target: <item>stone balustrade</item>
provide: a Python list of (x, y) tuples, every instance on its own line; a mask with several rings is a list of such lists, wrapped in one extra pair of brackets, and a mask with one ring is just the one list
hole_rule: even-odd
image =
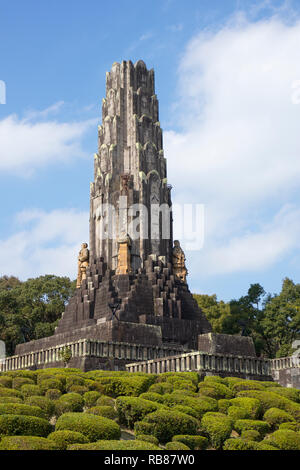
[(126, 361), (142, 361), (170, 356), (180, 353), (183, 350), (175, 347), (157, 346), (143, 346), (129, 343), (115, 342), (109, 342), (90, 340), (85, 339), (60, 345), (47, 349), (29, 353), (27, 354), (8, 357), (0, 364), (0, 372), (13, 370), (26, 369), (35, 367), (40, 368), (47, 367), (48, 364), (62, 363), (60, 355), (65, 347), (70, 348), (72, 356), (72, 358), (88, 357), (99, 358), (110, 358), (123, 359)]
[(294, 368), (300, 368), (300, 357), (295, 356), (291, 356), (289, 357), (280, 358), (272, 359), (270, 360), (271, 364), (271, 367), (273, 371)]
[(235, 375), (247, 378), (260, 377), (264, 378), (271, 377), (271, 360), (252, 357), (245, 357), (229, 355), (205, 353), (196, 351), (173, 356), (173, 357), (158, 358), (146, 361), (138, 362), (126, 365), (126, 369), (131, 372), (162, 373), (171, 371), (175, 372), (194, 371), (217, 374), (225, 376), (228, 375)]

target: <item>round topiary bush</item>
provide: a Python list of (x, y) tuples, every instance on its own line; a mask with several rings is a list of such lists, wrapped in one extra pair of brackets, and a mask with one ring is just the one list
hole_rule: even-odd
[(215, 449), (220, 449), (225, 440), (226, 440), (230, 437), (232, 430), (232, 420), (225, 415), (221, 413), (208, 412), (204, 415), (201, 422), (201, 428), (209, 438), (212, 445)]
[(164, 399), (162, 395), (158, 393), (152, 392), (146, 392), (142, 394), (138, 397), (149, 401), (157, 402), (162, 404), (164, 401)]
[(45, 397), (50, 400), (57, 400), (61, 397), (62, 393), (59, 389), (48, 389), (45, 394)]
[(58, 431), (65, 430), (76, 431), (81, 433), (88, 438), (90, 442), (96, 441), (102, 439), (119, 439), (121, 434), (120, 427), (116, 422), (107, 418), (85, 413), (66, 413), (59, 417), (56, 423), (55, 430)]
[(155, 436), (143, 434), (139, 434), (136, 436), (136, 440), (149, 442), (154, 444), (158, 446), (159, 445), (159, 441), (158, 440)]
[(55, 403), (55, 407), (56, 415), (58, 416), (64, 413), (71, 412), (80, 412), (83, 410), (84, 402), (83, 398), (80, 394), (74, 393), (68, 393), (66, 394), (61, 396)]
[(2, 387), (0, 387), (0, 397), (17, 397), (22, 399), (22, 395), (20, 391), (13, 389)]
[(246, 431), (242, 431), (241, 436), (242, 439), (249, 441), (260, 441), (261, 439), (261, 435), (258, 431), (254, 430), (244, 430)]
[(40, 407), (36, 406), (32, 406), (28, 404), (14, 403), (4, 403), (0, 404), (0, 415), (5, 415), (9, 414), (18, 415), (35, 416), (37, 417), (44, 418), (46, 417), (44, 412)]
[(102, 395), (97, 399), (96, 406), (113, 406), (114, 408), (115, 400), (113, 398), (103, 395)]
[(230, 406), (237, 406), (247, 410), (248, 413), (250, 418), (255, 419), (259, 419), (262, 415), (262, 405), (260, 401), (260, 400), (254, 398), (244, 397), (238, 397), (231, 400), (230, 401)]
[(165, 448), (167, 450), (190, 450), (190, 448), (186, 445), (181, 442), (172, 442), (174, 441), (166, 443)]
[(22, 451), (29, 450), (33, 451), (34, 450), (59, 450), (55, 442), (42, 437), (30, 436), (10, 436), (8, 437), (3, 437), (0, 443), (0, 450), (4, 451), (5, 450), (17, 450)]
[(287, 429), (292, 430), (298, 432), (300, 431), (300, 423), (294, 422), (284, 422), (279, 425), (279, 429)]
[(117, 412), (113, 407), (109, 406), (96, 406), (87, 410), (86, 413), (95, 414), (93, 415), (102, 416), (111, 419), (115, 420), (118, 416), (118, 414)]
[(228, 409), (234, 404), (228, 399), (221, 399), (219, 400), (218, 401), (218, 411), (224, 414), (227, 414)]
[(292, 422), (296, 421), (293, 418), (290, 414), (283, 410), (276, 408), (269, 408), (265, 413), (263, 419), (273, 428), (278, 428), (281, 423)]
[(0, 415), (0, 434), (8, 436), (21, 435), (47, 437), (50, 432), (52, 431), (52, 427), (47, 420), (40, 418), (31, 416), (21, 415), (11, 415)]
[(253, 380), (242, 380), (242, 381), (234, 383), (231, 388), (232, 388), (233, 392), (236, 393), (240, 391), (247, 390), (259, 390), (264, 391), (265, 389), (264, 385), (263, 385), (259, 382), (257, 382)]
[(89, 391), (88, 387), (79, 385), (72, 385), (68, 390), (68, 392), (73, 393), (77, 393), (83, 396), (85, 393)]
[(223, 450), (231, 451), (235, 451), (256, 450), (256, 442), (249, 441), (239, 438), (230, 438), (225, 441), (223, 445)]
[(129, 427), (129, 428), (133, 428), (135, 422), (143, 420), (146, 415), (155, 411), (162, 407), (159, 403), (134, 397), (119, 397), (116, 401), (116, 407), (118, 414), (120, 423), (125, 425)]
[(21, 389), (20, 389), (23, 396), (23, 397), (34, 396), (41, 396), (44, 394), (38, 385), (36, 385), (25, 384), (21, 386)]
[(191, 416), (197, 419), (199, 419), (199, 413), (190, 407), (182, 405), (176, 405), (172, 407), (172, 411), (175, 411), (183, 413)]
[(294, 388), (274, 387), (270, 387), (268, 390), (273, 392), (279, 395), (289, 399), (297, 403), (300, 403), (300, 390)]
[(85, 393), (84, 393), (83, 397), (84, 401), (84, 405), (89, 408), (96, 406), (97, 401), (100, 397), (101, 395), (99, 392), (95, 391), (89, 391)]
[(266, 422), (261, 421), (257, 420), (244, 419), (240, 419), (234, 422), (234, 429), (241, 434), (243, 431), (248, 430), (255, 430), (259, 432), (261, 436), (264, 436), (266, 433), (270, 432), (270, 425)]
[(0, 403), (22, 403), (22, 399), (17, 397), (6, 397), (8, 396), (1, 397), (0, 395)]
[(208, 446), (208, 440), (206, 437), (200, 436), (194, 435), (196, 436), (190, 435), (174, 435), (172, 439), (173, 442), (180, 442), (184, 444), (190, 448), (192, 450), (205, 450)]
[(148, 414), (141, 423), (146, 422), (144, 423), (150, 424), (149, 431), (144, 432), (143, 426), (139, 427), (139, 421), (135, 425), (135, 430), (137, 434), (142, 433), (154, 435), (161, 443), (169, 442), (174, 435), (183, 434), (193, 435), (197, 433), (198, 425), (197, 419), (183, 413), (161, 409), (155, 412)]
[(20, 390), (22, 386), (26, 384), (31, 385), (35, 385), (35, 383), (32, 379), (21, 377), (15, 377), (12, 381), (12, 388), (15, 389)]
[(42, 409), (46, 417), (49, 419), (55, 414), (55, 406), (54, 402), (43, 396), (31, 396), (26, 398), (26, 404), (33, 406), (36, 406)]
[(41, 380), (39, 384), (39, 385), (41, 389), (44, 394), (50, 389), (58, 389), (61, 391), (63, 391), (64, 387), (61, 381), (57, 379), (53, 378), (46, 378), (48, 379)]
[(238, 392), (238, 397), (247, 397), (254, 398), (258, 399), (261, 403), (262, 407), (262, 412), (264, 413), (270, 408), (277, 408), (282, 409), (286, 411), (292, 415), (296, 419), (300, 419), (300, 408), (299, 404), (292, 401), (286, 398), (268, 390), (269, 391), (251, 390), (247, 390)]
[(228, 385), (225, 378), (221, 378), (220, 376), (208, 376), (208, 375), (204, 377), (204, 383), (208, 383), (208, 384), (212, 382), (215, 383), (219, 383), (224, 385)]
[(265, 438), (264, 442), (277, 448), (281, 450), (300, 450), (300, 434), (294, 431), (285, 429), (280, 429), (269, 435)]
[(150, 442), (134, 440), (126, 440), (122, 441), (114, 440), (100, 440), (96, 442), (89, 444), (77, 444), (68, 446), (67, 450), (110, 450), (114, 451), (123, 450), (161, 450), (161, 448)]
[(76, 386), (84, 386), (85, 384), (85, 380), (83, 377), (76, 375), (68, 375), (70, 376), (66, 377), (66, 390), (69, 391), (71, 387)]
[(64, 430), (60, 431), (56, 431), (50, 434), (49, 433), (48, 439), (49, 439), (55, 443), (56, 447), (60, 450), (66, 450), (69, 445), (76, 444), (82, 444), (89, 443), (89, 441), (82, 433), (74, 431), (67, 430)]
[(225, 385), (221, 383), (213, 381), (204, 381), (206, 382), (199, 383), (199, 391), (200, 395), (201, 393), (202, 388), (205, 392), (205, 389), (209, 388), (213, 388), (215, 391), (216, 396), (212, 397), (218, 400), (221, 399), (230, 399), (234, 397), (234, 393)]
[(172, 393), (173, 389), (173, 387), (171, 383), (166, 382), (162, 382), (160, 383), (156, 383), (150, 386), (148, 391), (152, 393), (157, 393), (162, 395), (166, 393)]
[(250, 416), (247, 410), (244, 408), (236, 406), (231, 406), (228, 410), (227, 415), (228, 413), (228, 417), (232, 419), (234, 421), (241, 419), (245, 419), (250, 418)]
[(12, 388), (12, 378), (7, 376), (0, 376), (0, 387), (11, 388)]

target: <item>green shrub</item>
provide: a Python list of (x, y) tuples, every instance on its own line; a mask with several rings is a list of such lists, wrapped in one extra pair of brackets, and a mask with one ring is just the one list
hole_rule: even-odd
[(230, 437), (232, 430), (232, 420), (225, 415), (221, 413), (207, 412), (203, 417), (201, 423), (201, 428), (206, 434), (209, 438), (212, 445), (215, 449), (220, 449), (225, 441)]
[(270, 451), (279, 450), (279, 449), (266, 443), (266, 442), (264, 441), (260, 442), (255, 442), (256, 448), (255, 450), (265, 450)]
[(167, 450), (190, 450), (190, 448), (186, 445), (181, 442), (172, 442), (174, 441), (166, 443), (165, 448)]
[(32, 451), (37, 450), (43, 451), (44, 450), (58, 450), (56, 443), (42, 437), (32, 436), (8, 436), (10, 437), (5, 437), (1, 440), (0, 445), (0, 450), (4, 450), (11, 451), (15, 450), (20, 451), (24, 451), (28, 450)]
[(138, 396), (142, 393), (146, 392), (155, 379), (155, 377), (150, 375), (148, 376), (141, 376), (119, 377), (98, 377), (97, 382), (99, 387), (98, 391), (104, 394), (115, 398), (119, 396)]
[(185, 380), (189, 380), (191, 381), (197, 386), (199, 379), (197, 372), (168, 372), (160, 374), (157, 377), (157, 382), (167, 382), (171, 383), (174, 379), (174, 377), (176, 381), (178, 379)]
[(279, 429), (287, 429), (292, 430), (298, 432), (300, 431), (300, 423), (292, 422), (284, 422), (279, 425)]
[(96, 406), (114, 406), (115, 400), (113, 398), (106, 396), (102, 395), (97, 399)]
[(47, 420), (38, 417), (22, 415), (12, 415), (8, 414), (6, 415), (0, 415), (0, 434), (8, 436), (19, 435), (24, 435), (46, 437), (52, 431), (52, 427)]
[(67, 450), (110, 450), (114, 451), (123, 450), (162, 450), (157, 446), (150, 442), (134, 440), (126, 440), (122, 441), (114, 440), (100, 440), (96, 442), (89, 444), (77, 444), (69, 446)]
[(212, 398), (219, 399), (230, 399), (234, 397), (234, 393), (225, 385), (221, 383), (212, 381), (206, 381), (199, 384), (199, 393), (201, 393), (202, 388), (205, 392), (205, 389), (209, 388), (213, 388), (215, 391), (216, 396)]
[(203, 387), (202, 386), (200, 390), (199, 391), (199, 395), (200, 397), (205, 396), (213, 398), (217, 400), (221, 399), (220, 398), (220, 393), (214, 388), (207, 386)]
[(208, 383), (209, 384), (210, 382), (224, 384), (222, 385), (227, 385), (226, 379), (222, 378), (219, 376), (208, 376), (208, 375), (204, 377), (204, 383)]
[(15, 389), (20, 390), (22, 386), (26, 384), (29, 385), (35, 385), (35, 383), (32, 379), (21, 377), (15, 377), (17, 378), (13, 378), (12, 383), (12, 388)]
[(180, 405), (187, 406), (193, 409), (197, 414), (198, 420), (207, 412), (212, 411), (216, 411), (218, 408), (218, 403), (215, 399), (208, 397), (204, 397), (195, 398), (187, 396), (173, 392), (172, 394), (167, 394), (163, 395), (165, 405), (172, 407), (176, 405)]
[(13, 378), (18, 377), (27, 378), (33, 380), (35, 384), (36, 383), (37, 373), (37, 371), (22, 370), (19, 370), (15, 371), (8, 371), (4, 374), (7, 376), (9, 376)]
[(87, 437), (90, 442), (96, 441), (100, 439), (119, 439), (121, 434), (119, 425), (114, 421), (107, 418), (85, 413), (66, 413), (59, 417), (56, 423), (55, 429), (56, 431), (67, 430), (80, 432)]
[(143, 434), (139, 434), (136, 436), (136, 440), (148, 442), (153, 443), (153, 444), (158, 446), (159, 445), (159, 441), (158, 440), (155, 436)]
[(270, 408), (277, 408), (282, 409), (286, 411), (292, 415), (296, 419), (300, 419), (300, 405), (286, 398), (275, 393), (270, 391), (249, 390), (247, 391), (242, 391), (238, 393), (238, 397), (249, 397), (259, 399), (262, 405), (262, 412), (264, 413)]
[(297, 403), (300, 403), (300, 390), (293, 388), (276, 387), (272, 387), (268, 389), (268, 390), (286, 398), (291, 399), (289, 400), (293, 401)]
[(295, 421), (293, 417), (290, 414), (283, 410), (276, 408), (269, 408), (265, 413), (263, 419), (273, 428), (278, 428), (281, 423), (291, 422)]
[(41, 389), (44, 394), (50, 389), (58, 389), (61, 391), (65, 390), (64, 389), (62, 382), (60, 380), (53, 378), (48, 378), (41, 381), (40, 381), (39, 385)]
[(11, 388), (12, 388), (12, 378), (7, 376), (0, 376), (0, 387)]
[(237, 377), (225, 377), (223, 380), (225, 385), (226, 385), (230, 388), (232, 388), (235, 383), (240, 382), (241, 382), (241, 379)]
[(77, 393), (81, 395), (83, 395), (87, 392), (89, 391), (88, 387), (79, 385), (72, 385), (68, 390), (69, 393)]
[(150, 386), (148, 391), (152, 393), (157, 393), (162, 395), (166, 393), (172, 393), (173, 389), (173, 387), (171, 383), (167, 382), (159, 382), (161, 383), (156, 383)]
[(154, 430), (154, 426), (151, 424), (144, 421), (138, 421), (140, 422), (136, 422), (134, 428), (135, 436), (136, 436), (140, 434), (151, 435), (149, 436), (153, 435)]
[(189, 435), (177, 435), (173, 436), (172, 441), (178, 442), (177, 441), (181, 442), (189, 447), (190, 449), (195, 450), (204, 450), (207, 448), (208, 444), (208, 440), (206, 437), (195, 435), (197, 436)]
[(162, 404), (164, 401), (164, 399), (162, 395), (158, 393), (152, 392), (146, 392), (142, 394), (138, 397), (149, 401), (157, 402)]
[(264, 391), (265, 389), (264, 385), (256, 381), (252, 380), (242, 380), (242, 381), (234, 383), (231, 387), (235, 394), (236, 393), (245, 390), (259, 390)]
[(82, 433), (74, 431), (67, 430), (64, 430), (60, 431), (56, 431), (50, 434), (49, 433), (48, 439), (49, 439), (55, 443), (56, 447), (60, 450), (66, 450), (69, 445), (76, 444), (84, 444), (89, 442), (88, 440)]
[(56, 413), (58, 416), (64, 413), (69, 412), (79, 412), (83, 411), (84, 401), (81, 395), (76, 393), (68, 393), (66, 394), (61, 396), (55, 403), (55, 407)]
[(234, 428), (237, 432), (241, 433), (245, 430), (254, 430), (258, 431), (261, 435), (262, 436), (269, 432), (270, 432), (270, 427), (268, 423), (262, 421), (256, 420), (244, 419), (240, 419), (234, 422)]
[(225, 441), (223, 445), (223, 450), (232, 451), (243, 451), (256, 450), (256, 443), (239, 438), (230, 438)]
[(93, 414), (98, 416), (102, 416), (111, 419), (115, 419), (118, 417), (118, 413), (117, 412), (113, 407), (103, 405), (105, 406), (97, 406), (89, 408), (86, 412), (87, 413)]
[(8, 403), (4, 404), (0, 404), (0, 415), (4, 415), (9, 414), (18, 415), (37, 416), (35, 417), (45, 418), (45, 414), (44, 412), (40, 407), (36, 406), (31, 406), (27, 404), (13, 403)]
[(225, 399), (221, 399), (219, 400), (218, 401), (218, 411), (224, 414), (227, 414), (228, 409), (234, 404), (230, 401), (232, 400)]
[(228, 417), (232, 419), (234, 421), (241, 419), (246, 419), (251, 418), (248, 412), (245, 408), (236, 406), (231, 406), (228, 410)]
[(234, 406), (242, 407), (243, 409), (247, 410), (248, 413), (250, 418), (255, 419), (259, 419), (262, 415), (262, 405), (260, 401), (258, 399), (246, 397), (238, 397), (231, 400), (230, 399), (230, 404)]
[(62, 392), (58, 389), (48, 389), (45, 394), (45, 397), (50, 400), (56, 400), (60, 398), (62, 394)]
[(135, 422), (143, 420), (146, 415), (155, 411), (162, 406), (159, 403), (150, 401), (139, 397), (119, 397), (116, 401), (116, 406), (119, 417), (120, 423), (126, 425), (131, 428), (133, 428)]
[(155, 412), (149, 414), (144, 418), (144, 422), (151, 425), (148, 431), (142, 426), (139, 426), (139, 422), (135, 423), (135, 430), (138, 435), (138, 433), (153, 434), (161, 443), (169, 442), (174, 435), (178, 435), (179, 433), (193, 435), (197, 433), (198, 421), (193, 417), (183, 413), (161, 409)]
[(84, 401), (84, 405), (89, 408), (95, 406), (96, 406), (97, 401), (100, 397), (101, 395), (99, 392), (95, 391), (89, 391), (85, 393), (84, 393), (83, 397)]
[(5, 396), (1, 397), (0, 395), (0, 403), (22, 403), (22, 399), (17, 397), (11, 396), (13, 397)]
[(23, 396), (23, 397), (34, 396), (40, 396), (44, 394), (38, 385), (35, 385), (25, 384), (21, 386), (21, 392)]
[(50, 419), (55, 413), (55, 406), (54, 402), (43, 396), (31, 396), (26, 398), (26, 404), (33, 406), (36, 406), (42, 409), (45, 414), (46, 417)]
[(20, 391), (13, 389), (2, 387), (0, 387), (0, 397), (15, 397), (22, 398), (22, 395)]
[(285, 429), (280, 429), (271, 434), (266, 437), (264, 442), (280, 449), (281, 450), (300, 450), (300, 434), (294, 431)]
[(179, 412), (184, 413), (193, 417), (197, 419), (199, 419), (199, 413), (195, 410), (192, 408), (188, 406), (180, 405), (176, 405), (172, 407), (172, 411), (176, 411)]
[(251, 429), (253, 430), (246, 430), (242, 431), (241, 436), (242, 439), (249, 441), (260, 441), (261, 439), (261, 435), (258, 431)]
[(173, 390), (187, 390), (192, 392), (196, 392), (197, 388), (197, 387), (192, 381), (188, 380), (184, 380), (171, 377), (173, 378), (169, 378), (167, 382), (171, 383), (173, 387)]
[(74, 386), (84, 386), (85, 384), (85, 379), (82, 377), (78, 375), (67, 375), (65, 384), (67, 392), (68, 391), (70, 391), (70, 388)]

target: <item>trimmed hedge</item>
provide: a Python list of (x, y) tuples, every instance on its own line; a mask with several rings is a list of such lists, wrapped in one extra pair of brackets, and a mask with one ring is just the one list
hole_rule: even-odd
[(0, 387), (0, 397), (15, 397), (22, 398), (22, 395), (20, 391), (14, 389), (2, 387)]
[(61, 397), (62, 393), (59, 389), (48, 389), (45, 394), (45, 397), (50, 400), (57, 400)]
[(292, 430), (298, 432), (300, 431), (300, 423), (292, 422), (284, 422), (279, 425), (279, 429), (287, 429)]
[(63, 392), (64, 388), (64, 387), (61, 381), (57, 379), (53, 378), (48, 378), (39, 382), (38, 386), (39, 385), (41, 389), (44, 394), (50, 389), (57, 389)]
[(69, 393), (77, 393), (83, 396), (83, 395), (89, 391), (89, 388), (85, 386), (77, 385), (72, 385), (68, 390)]
[(260, 441), (261, 439), (261, 434), (256, 430), (243, 430), (241, 434), (241, 438), (246, 440), (249, 441)]
[(221, 413), (215, 412), (209, 412), (204, 415), (201, 422), (201, 428), (209, 438), (212, 445), (215, 449), (220, 449), (225, 441), (230, 437), (232, 430), (232, 420), (225, 415)]
[(1, 397), (0, 395), (0, 403), (22, 403), (22, 399), (17, 397), (11, 396), (13, 397), (5, 396)]
[(273, 428), (278, 428), (281, 423), (291, 422), (295, 421), (291, 414), (290, 414), (283, 410), (276, 408), (269, 408), (265, 413), (263, 417), (264, 420)]
[(88, 409), (86, 412), (87, 413), (93, 414), (98, 416), (102, 416), (106, 418), (112, 419), (116, 419), (118, 417), (118, 413), (117, 412), (113, 407), (103, 405), (105, 406), (96, 406)]
[(22, 386), (26, 384), (27, 385), (35, 385), (35, 382), (31, 379), (23, 377), (15, 377), (17, 378), (13, 378), (12, 383), (12, 388), (15, 389), (20, 390)]
[(42, 396), (43, 394), (43, 393), (40, 387), (37, 385), (35, 385), (25, 384), (21, 386), (21, 389), (20, 389), (23, 396), (23, 397), (34, 396)]
[(84, 401), (84, 405), (89, 408), (96, 406), (97, 401), (101, 396), (101, 394), (99, 392), (95, 391), (89, 391), (85, 393), (84, 393), (83, 397)]
[(22, 451), (29, 450), (31, 451), (36, 450), (59, 450), (59, 448), (55, 442), (42, 437), (30, 436), (10, 436), (8, 437), (3, 437), (0, 443), (0, 450), (4, 451), (5, 450), (11, 451), (14, 450)]
[(96, 406), (114, 406), (115, 402), (115, 400), (113, 398), (103, 395), (97, 399)]
[(161, 448), (150, 442), (134, 440), (126, 440), (122, 441), (114, 440), (100, 440), (96, 442), (89, 444), (77, 444), (68, 446), (67, 450), (110, 450), (114, 451), (121, 450), (161, 450)]
[(119, 377), (100, 377), (96, 380), (99, 387), (98, 391), (102, 393), (111, 397), (115, 398), (122, 395), (125, 396), (138, 396), (142, 393), (146, 392), (153, 383), (155, 379), (155, 376), (148, 375), (150, 376), (141, 376)]
[(50, 434), (49, 435), (47, 439), (49, 439), (54, 442), (58, 450), (66, 450), (69, 445), (76, 444), (82, 444), (89, 443), (89, 441), (82, 433), (74, 431), (67, 430), (63, 430), (61, 431), (56, 431)]
[(12, 378), (7, 376), (0, 376), (0, 387), (11, 388), (12, 388)]
[(199, 391), (200, 395), (201, 393), (202, 388), (205, 392), (205, 389), (209, 388), (213, 388), (216, 396), (212, 397), (218, 400), (219, 399), (230, 399), (234, 397), (234, 393), (225, 385), (221, 383), (213, 381), (206, 381), (199, 384)]
[(0, 415), (4, 415), (9, 414), (18, 415), (35, 416), (40, 418), (44, 418), (46, 417), (44, 412), (40, 407), (36, 406), (32, 406), (28, 404), (14, 403), (8, 403), (4, 404), (0, 404)]
[[(134, 427), (136, 434), (142, 433), (143, 434), (153, 434), (160, 442), (165, 443), (170, 441), (174, 435), (183, 434), (193, 435), (197, 433), (198, 425), (198, 421), (193, 417), (183, 413), (161, 409), (155, 412), (149, 414), (140, 422), (136, 422)], [(150, 425), (147, 431), (147, 426), (143, 428), (143, 423)]]
[(159, 445), (159, 441), (158, 440), (155, 436), (143, 434), (139, 434), (136, 436), (136, 440), (148, 442), (153, 443), (153, 444), (158, 446)]
[(43, 396), (31, 396), (26, 398), (26, 404), (33, 406), (36, 406), (40, 408), (44, 411), (45, 415), (47, 418), (51, 418), (55, 413), (55, 403), (47, 398)]
[(300, 450), (300, 433), (290, 430), (280, 429), (271, 434), (266, 437), (264, 442), (273, 446), (281, 450)]
[(121, 434), (120, 427), (115, 421), (102, 417), (91, 414), (81, 413), (66, 413), (59, 417), (56, 423), (55, 429), (56, 431), (67, 430), (80, 432), (87, 437), (91, 443), (100, 439), (119, 439)]
[(300, 390), (293, 388), (273, 387), (272, 387), (267, 390), (270, 391), (271, 391), (279, 395), (289, 399), (297, 403), (300, 403)]
[(234, 422), (234, 428), (237, 432), (241, 433), (246, 430), (254, 430), (258, 431), (261, 435), (262, 436), (269, 432), (270, 432), (270, 425), (266, 422), (261, 421), (257, 420), (244, 419), (240, 419)]
[(83, 409), (84, 404), (84, 400), (80, 394), (74, 393), (68, 393), (64, 395), (63, 395), (55, 402), (55, 406), (56, 414), (59, 415), (69, 412), (81, 412)]
[(239, 438), (230, 438), (225, 441), (223, 445), (223, 450), (228, 451), (243, 451), (256, 450), (256, 443)]
[(151, 401), (163, 404), (164, 403), (164, 399), (162, 395), (158, 393), (152, 392), (146, 392), (144, 393), (143, 393), (138, 397), (149, 401)]
[(230, 418), (234, 421), (242, 419), (246, 419), (251, 418), (250, 414), (249, 413), (245, 408), (236, 406), (231, 406), (228, 410), (227, 414), (229, 418)]
[(247, 390), (259, 390), (263, 391), (265, 390), (265, 386), (260, 383), (260, 382), (252, 380), (241, 380), (241, 381), (234, 383), (231, 388), (232, 388), (233, 392), (236, 393), (240, 391)]
[(288, 399), (273, 392), (268, 391), (250, 390), (242, 391), (238, 392), (238, 397), (246, 397), (255, 398), (259, 400), (262, 405), (262, 410), (264, 414), (269, 408), (277, 408), (282, 409), (290, 413), (295, 419), (300, 419), (300, 405)]
[(162, 407), (159, 403), (151, 401), (138, 397), (139, 398), (131, 397), (119, 397), (116, 401), (116, 408), (119, 416), (119, 420), (121, 424), (127, 425), (129, 428), (133, 428), (135, 422), (140, 421), (148, 414), (157, 410)]
[(161, 382), (159, 383), (155, 383), (149, 387), (149, 388), (148, 392), (161, 394), (162, 395), (166, 393), (172, 393), (173, 389), (173, 387), (171, 383), (167, 382)]
[(202, 436), (184, 435), (177, 435), (173, 436), (172, 441), (177, 442), (181, 442), (187, 446), (192, 450), (205, 450), (208, 446), (208, 440), (207, 438)]
[(199, 419), (199, 413), (195, 410), (192, 408), (188, 406), (180, 405), (176, 405), (172, 407), (172, 411), (176, 411), (179, 412), (184, 413), (193, 417), (197, 419)]
[(172, 442), (174, 441), (166, 443), (165, 448), (167, 450), (190, 450), (190, 448), (186, 445), (181, 442)]
[(0, 434), (8, 436), (19, 435), (46, 437), (52, 431), (52, 427), (47, 420), (38, 417), (22, 415), (0, 415)]
[(230, 401), (231, 405), (240, 407), (244, 409), (248, 412), (250, 418), (254, 419), (258, 419), (262, 416), (262, 412), (263, 408), (261, 403), (260, 400), (254, 398), (244, 397), (238, 397), (231, 400)]
[(221, 399), (219, 400), (218, 401), (218, 411), (224, 414), (227, 414), (228, 409), (234, 404), (230, 401), (232, 400), (225, 399)]

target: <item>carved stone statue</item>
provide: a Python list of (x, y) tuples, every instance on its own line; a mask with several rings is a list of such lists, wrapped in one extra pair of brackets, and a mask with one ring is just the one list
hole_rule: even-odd
[(186, 259), (183, 251), (178, 240), (175, 240), (174, 243), (172, 260), (173, 264), (173, 270), (175, 277), (185, 283), (186, 283), (186, 277), (188, 273), (187, 268), (186, 270), (185, 259)]
[(131, 254), (130, 250), (131, 246), (131, 240), (130, 238), (127, 234), (119, 240), (118, 265), (116, 270), (116, 274), (119, 275), (128, 274), (132, 274), (131, 259)]
[(81, 249), (78, 256), (78, 270), (77, 283), (76, 287), (79, 288), (81, 287), (81, 284), (84, 279), (86, 279), (86, 270), (89, 265), (89, 255), (88, 244), (84, 242), (81, 246)]

